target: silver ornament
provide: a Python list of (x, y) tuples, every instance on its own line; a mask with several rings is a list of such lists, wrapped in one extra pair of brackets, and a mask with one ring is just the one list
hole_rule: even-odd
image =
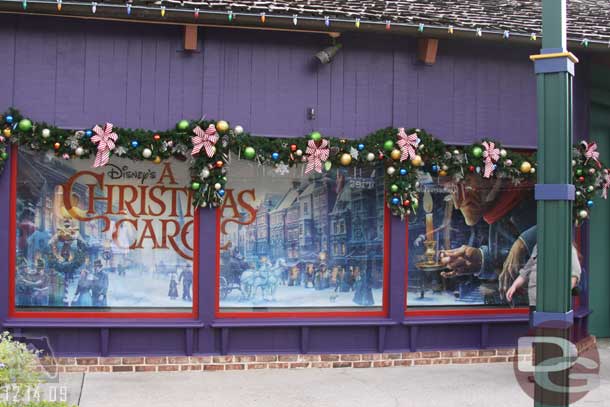
[(392, 175), (394, 174), (396, 170), (395, 167), (391, 166), (387, 168), (387, 171), (386, 169), (388, 175)]
[(500, 152), (500, 156), (504, 158), (505, 157), (507, 156), (507, 151), (505, 149), (501, 149)]
[(239, 135), (243, 134), (244, 130), (242, 126), (240, 125), (236, 125), (234, 129), (234, 133), (235, 135)]
[(152, 150), (148, 148), (145, 148), (142, 152), (142, 156), (145, 158), (150, 158), (152, 155)]
[(303, 151), (301, 149), (297, 149), (295, 153), (296, 155), (300, 157), (301, 156), (303, 155)]
[(41, 133), (42, 138), (49, 138), (51, 136), (51, 132), (50, 129), (46, 128), (44, 128)]
[(215, 190), (220, 190), (222, 187), (223, 186), (219, 183), (215, 183), (214, 186)]
[(84, 149), (81, 147), (77, 147), (75, 151), (75, 155), (80, 157), (80, 156), (84, 155)]
[(582, 219), (586, 219), (588, 216), (588, 212), (585, 210), (581, 210), (579, 213), (579, 217)]
[(207, 168), (203, 168), (200, 174), (200, 175), (202, 179), (209, 177), (210, 173), (210, 172)]
[(374, 153), (370, 152), (369, 152), (366, 157), (367, 161), (369, 161), (370, 162), (375, 160), (375, 156)]

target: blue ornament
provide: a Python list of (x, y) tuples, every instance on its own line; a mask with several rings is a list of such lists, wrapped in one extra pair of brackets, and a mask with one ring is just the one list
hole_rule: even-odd
[(361, 143), (359, 144), (358, 144), (357, 148), (359, 151), (363, 151), (365, 147), (365, 145)]
[(593, 207), (594, 206), (594, 202), (592, 200), (588, 200), (587, 203), (586, 203), (589, 208)]
[(137, 140), (133, 140), (132, 142), (131, 140), (131, 145), (133, 148), (137, 148), (139, 146), (139, 142)]
[(279, 159), (279, 154), (278, 152), (274, 152), (273, 154), (272, 152), (272, 159), (276, 161)]
[(10, 124), (13, 123), (14, 118), (13, 117), (12, 115), (8, 115), (4, 117), (6, 118), (5, 119), (6, 123)]
[(221, 197), (223, 197), (225, 194), (225, 190), (223, 189), (221, 189), (217, 191), (218, 195)]
[(394, 205), (398, 205), (400, 202), (399, 198), (398, 197), (394, 197), (391, 199), (391, 203)]
[(403, 176), (407, 175), (408, 172), (407, 169), (403, 168), (402, 167), (399, 171), (400, 175)]
[(432, 165), (432, 172), (436, 173), (437, 171), (438, 173), (438, 166), (436, 165)]
[(87, 137), (92, 137), (93, 133), (92, 130), (89, 129), (85, 131), (86, 138)]

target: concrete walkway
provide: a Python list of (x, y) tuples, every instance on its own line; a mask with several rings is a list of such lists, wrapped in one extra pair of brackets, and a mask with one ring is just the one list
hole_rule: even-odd
[[(533, 402), (516, 383), (511, 363), (500, 364), (423, 366), (399, 368), (279, 370), (208, 372), (89, 374), (83, 375), (62, 375), (62, 381), (68, 388), (70, 399), (74, 403), (79, 402), (82, 407), (134, 406), (159, 407), (223, 407), (276, 406), (303, 407), (322, 406), (343, 407), (372, 406), (376, 407), (399, 406), (451, 407), (482, 406), (504, 407), (533, 406)], [(601, 385), (574, 406), (580, 407), (610, 407), (610, 341), (602, 341), (598, 344), (601, 358)]]

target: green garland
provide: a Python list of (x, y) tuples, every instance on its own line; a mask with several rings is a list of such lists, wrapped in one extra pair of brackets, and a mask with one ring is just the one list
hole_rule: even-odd
[[(174, 129), (156, 132), (151, 130), (113, 128), (118, 137), (110, 154), (137, 160), (150, 160), (157, 163), (172, 157), (182, 160), (192, 158), (190, 166), (194, 204), (203, 207), (217, 207), (222, 204), (228, 173), (227, 162), (230, 153), (242, 158), (256, 161), (262, 165), (304, 165), (308, 160), (308, 143), (318, 147), (328, 146), (328, 158), (321, 161), (321, 171), (328, 171), (333, 167), (357, 165), (370, 166), (383, 162), (386, 170), (385, 182), (387, 203), (393, 214), (402, 218), (417, 210), (419, 192), (418, 173), (426, 172), (435, 177), (449, 177), (458, 181), (469, 175), (484, 176), (487, 146), (495, 150), (491, 177), (511, 179), (514, 184), (535, 182), (536, 162), (535, 154), (523, 154), (504, 148), (498, 143), (486, 140), (467, 146), (449, 146), (420, 129), (408, 129), (402, 135), (417, 135), (409, 159), (401, 160), (402, 151), (399, 145), (399, 129), (391, 128), (381, 129), (359, 140), (324, 138), (316, 131), (307, 136), (289, 139), (252, 136), (239, 126), (233, 128), (225, 121), (200, 120), (196, 121), (181, 120)], [(12, 108), (0, 118), (0, 174), (9, 155), (8, 143), (14, 143), (41, 151), (52, 151), (57, 157), (86, 159), (96, 155), (97, 147), (90, 137), (94, 135), (92, 129), (66, 130), (40, 122), (34, 123)], [(573, 215), (576, 225), (588, 218), (595, 193), (601, 190), (603, 195), (610, 184), (608, 170), (595, 158), (587, 159), (586, 152), (595, 151), (595, 145), (583, 142), (573, 148), (573, 173), (576, 196)], [(198, 127), (203, 131), (214, 125), (218, 139), (208, 154), (204, 148), (192, 157), (194, 130)]]

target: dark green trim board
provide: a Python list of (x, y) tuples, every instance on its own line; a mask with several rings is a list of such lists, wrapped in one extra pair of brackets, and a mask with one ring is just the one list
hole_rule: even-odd
[[(590, 250), (589, 267), (589, 302), (592, 313), (589, 317), (589, 329), (590, 333), (599, 337), (610, 337), (610, 216), (610, 202), (596, 197), (594, 201), (596, 210), (594, 221), (590, 222), (589, 231), (589, 246)], [(610, 158), (610, 68), (594, 65), (591, 70), (591, 97), (590, 138), (596, 140), (601, 160)]]

